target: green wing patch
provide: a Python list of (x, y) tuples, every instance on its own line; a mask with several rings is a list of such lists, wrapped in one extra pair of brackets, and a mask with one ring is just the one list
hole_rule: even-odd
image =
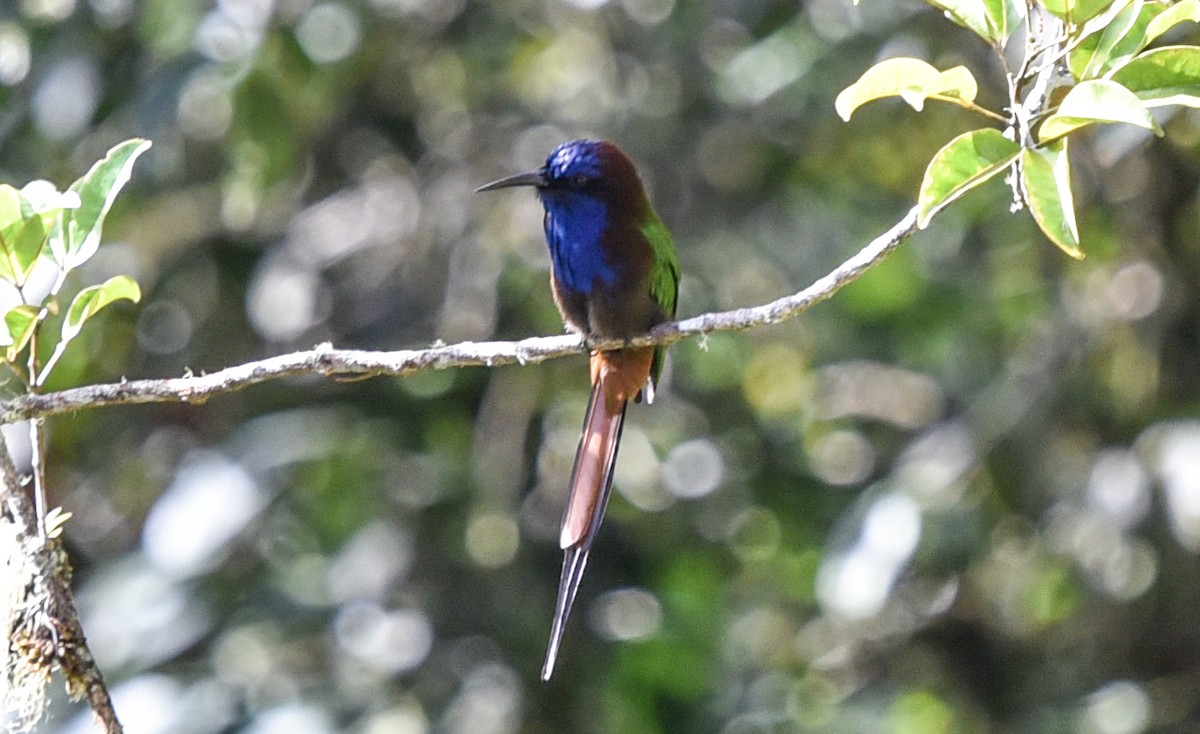
[[(664, 222), (651, 210), (640, 230), (651, 246), (654, 256), (654, 264), (651, 275), (651, 294), (669, 316), (674, 320), (676, 312), (680, 268), (676, 249), (671, 235)], [(657, 384), (665, 359), (665, 347), (656, 347), (651, 369), (651, 381)]]
[(680, 270), (677, 253), (671, 234), (659, 217), (652, 212), (640, 230), (650, 244), (653, 252), (655, 261), (651, 277), (651, 293), (655, 299), (671, 317), (675, 317), (677, 301), (678, 282), (680, 275)]

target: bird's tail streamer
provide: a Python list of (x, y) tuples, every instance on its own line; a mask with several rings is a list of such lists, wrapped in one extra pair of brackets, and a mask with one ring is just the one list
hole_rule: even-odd
[(593, 386), (571, 477), (568, 503), (563, 516), (560, 545), (564, 550), (564, 559), (549, 644), (542, 672), (542, 680), (548, 680), (552, 674), (562, 637), (587, 561), (589, 551), (603, 518), (611, 489), (614, 468), (628, 400), (647, 383), (653, 351), (649, 350), (627, 350), (619, 352), (595, 352), (592, 357)]

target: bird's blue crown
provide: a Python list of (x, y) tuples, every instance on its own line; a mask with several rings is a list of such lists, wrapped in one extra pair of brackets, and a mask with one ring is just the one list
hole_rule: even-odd
[(590, 140), (574, 140), (559, 145), (550, 154), (547, 160), (545, 170), (547, 177), (552, 180), (562, 180), (581, 175), (590, 178), (595, 178), (601, 175), (602, 163), (601, 158), (603, 147), (602, 141)]

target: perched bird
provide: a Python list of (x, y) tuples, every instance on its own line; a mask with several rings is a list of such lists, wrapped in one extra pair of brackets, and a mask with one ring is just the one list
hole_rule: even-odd
[[(675, 317), (679, 266), (672, 236), (650, 204), (637, 171), (627, 155), (610, 141), (576, 140), (556, 146), (541, 169), (504, 178), (478, 188), (478, 192), (517, 186), (532, 186), (537, 190), (545, 211), (544, 230), (552, 261), (551, 283), (558, 308), (569, 327), (590, 338), (629, 339)], [(592, 389), (570, 481), (569, 496), (561, 527), (560, 545), (565, 552), (551, 634), (541, 676), (544, 681), (551, 677), (566, 623), (608, 500), (627, 402), (632, 399), (651, 401), (664, 361), (664, 347), (592, 351), (590, 362)]]

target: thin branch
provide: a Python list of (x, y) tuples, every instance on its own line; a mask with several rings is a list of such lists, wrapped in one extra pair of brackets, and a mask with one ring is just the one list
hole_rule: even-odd
[[(38, 537), (42, 540), (46, 540), (44, 522), (48, 511), (44, 481), (45, 475), (41, 452), (43, 448), (40, 426), (41, 420), (36, 418), (29, 422), (28, 428), (31, 445), (33, 487)], [(31, 393), (37, 393), (42, 377), (38, 371), (38, 338), (39, 330), (35, 328), (31, 333), (28, 346), (27, 374)], [(43, 322), (49, 309), (44, 305), (36, 316), (37, 322)], [(60, 274), (59, 281), (63, 278)]]
[(33, 483), (33, 494), (39, 537), (45, 540), (45, 519), (49, 510), (47, 503), (45, 484), (44, 444), (41, 418), (34, 418), (28, 422), (28, 432), (31, 448), (31, 468)]
[(926, 98), (945, 102), (956, 105), (1003, 124), (1010, 124), (1010, 120), (1002, 115), (975, 103), (961, 98), (947, 95), (935, 94), (930, 94)]
[(604, 349), (674, 343), (690, 337), (716, 332), (743, 331), (788, 320), (834, 294), (881, 260), (917, 229), (917, 208), (913, 209), (890, 229), (826, 275), (799, 292), (760, 306), (706, 314), (656, 327), (650, 334), (628, 340), (584, 340), (577, 335), (530, 338), (514, 342), (465, 342), (422, 349), (387, 352), (336, 349), (327, 343), (306, 351), (277, 356), (224, 369), (214, 373), (164, 379), (151, 379), (85, 386), (52, 393), (23, 395), (0, 403), (0, 424), (106, 406), (157, 403), (203, 403), (212, 397), (273, 380), (306, 375), (350, 377), (402, 376), (429, 369), (538, 363), (553, 358), (578, 354), (585, 349)]

